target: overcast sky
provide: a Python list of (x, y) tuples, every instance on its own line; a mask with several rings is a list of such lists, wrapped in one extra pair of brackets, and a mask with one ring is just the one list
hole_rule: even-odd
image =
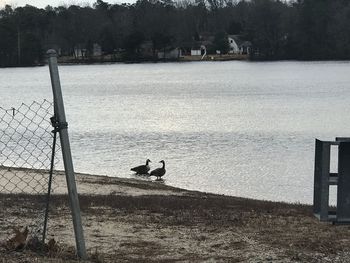
[[(24, 6), (27, 4), (41, 8), (42, 8), (48, 5), (55, 6), (57, 6), (65, 4), (69, 5), (73, 4), (80, 5), (85, 5), (89, 4), (91, 5), (97, 1), (95, 0), (34, 0), (30, 1), (20, 0), (0, 0), (0, 7), (2, 7), (6, 4), (9, 4), (16, 7), (17, 6)], [(133, 3), (137, 1), (135, 0), (105, 0), (105, 2), (112, 3), (110, 4), (117, 3)]]
[[(54, 6), (53, 7), (61, 5), (68, 5), (68, 6), (73, 4), (82, 6), (87, 5), (91, 5), (97, 1), (95, 0), (34, 0), (30, 1), (22, 0), (0, 0), (0, 8), (4, 7), (6, 3), (7, 4), (11, 4), (10, 5), (15, 7), (20, 6), (24, 6), (27, 4), (41, 8), (45, 7), (48, 5)], [(103, 0), (107, 2), (111, 4), (119, 3), (134, 3), (137, 1), (135, 0)], [(288, 3), (291, 0), (287, 0)]]

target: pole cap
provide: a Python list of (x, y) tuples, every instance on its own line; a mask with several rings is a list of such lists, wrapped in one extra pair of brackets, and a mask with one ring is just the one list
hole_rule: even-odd
[(53, 49), (49, 49), (46, 54), (47, 54), (48, 57), (57, 57), (57, 52)]

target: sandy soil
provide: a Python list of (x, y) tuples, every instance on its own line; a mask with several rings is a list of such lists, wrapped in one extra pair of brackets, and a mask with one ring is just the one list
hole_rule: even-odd
[[(145, 178), (135, 179), (112, 178), (78, 174), (77, 179), (87, 248), (90, 262), (350, 262), (350, 226), (334, 226), (328, 223), (321, 223), (314, 217), (310, 206), (268, 202), (188, 191), (167, 186), (159, 182), (151, 181)], [(49, 237), (58, 241), (59, 250), (54, 253), (38, 253), (26, 249), (19, 251), (9, 251), (0, 246), (0, 262), (75, 262), (73, 232), (70, 213), (64, 188), (65, 180), (63, 174), (57, 174), (55, 180), (56, 188), (52, 199), (51, 214), (49, 222)], [(24, 194), (16, 195), (4, 193), (0, 195), (0, 240), (6, 240), (11, 232), (11, 223), (15, 217), (19, 227), (24, 227), (37, 211), (27, 204), (36, 203), (38, 196)]]

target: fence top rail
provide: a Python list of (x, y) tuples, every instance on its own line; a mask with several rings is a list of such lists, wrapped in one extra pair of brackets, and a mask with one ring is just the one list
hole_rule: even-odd
[(321, 142), (325, 144), (335, 145), (339, 146), (340, 144), (341, 143), (346, 142), (350, 142), (350, 137), (336, 137), (335, 141), (324, 141), (316, 139), (316, 140)]
[(43, 99), (42, 102), (34, 100), (35, 101), (33, 101), (29, 104), (23, 102), (19, 105), (16, 107), (13, 106), (9, 108), (5, 108), (1, 106), (0, 107), (1, 110), (6, 111), (11, 111), (19, 109), (21, 106), (25, 106), (29, 107), (35, 104), (41, 105), (45, 103), (46, 103), (52, 104), (50, 105), (51, 107), (53, 103), (46, 99)]
[(325, 141), (317, 140), (319, 141), (323, 143), (323, 144), (338, 145), (340, 144), (340, 141)]
[(336, 141), (342, 141), (340, 142), (349, 141), (350, 143), (350, 137), (336, 137)]

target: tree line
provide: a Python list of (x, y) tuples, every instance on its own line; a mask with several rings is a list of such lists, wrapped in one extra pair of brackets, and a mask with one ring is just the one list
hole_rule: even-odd
[(291, 1), (269, 0), (139, 0), (133, 4), (110, 4), (101, 0), (97, 0), (92, 6), (48, 6), (43, 9), (28, 5), (15, 8), (7, 5), (0, 10), (0, 67), (34, 65), (42, 63), (47, 49), (52, 47), (59, 48), (64, 54), (73, 55), (74, 48), (81, 47), (90, 52), (94, 43), (98, 43), (101, 47), (104, 55), (121, 51), (124, 59), (140, 59), (140, 46), (147, 41), (155, 57), (157, 50), (169, 47), (179, 47), (187, 49), (196, 44), (204, 34), (215, 36), (216, 49), (221, 49), (220, 44), (227, 35), (238, 35), (252, 43), (252, 58), (266, 60), (289, 59), (307, 60), (350, 59), (350, 0), (297, 0)]

